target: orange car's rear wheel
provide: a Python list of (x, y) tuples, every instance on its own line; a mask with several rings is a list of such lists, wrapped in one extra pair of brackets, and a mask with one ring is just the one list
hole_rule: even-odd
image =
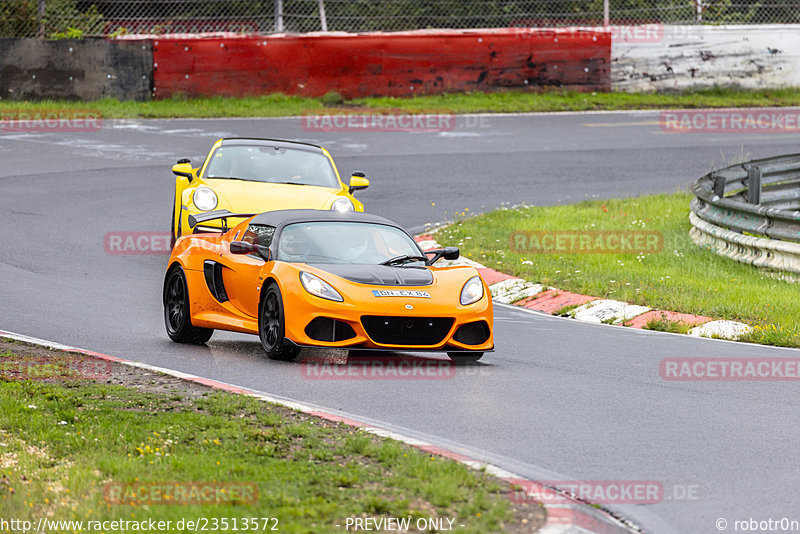
[(191, 324), (190, 311), (190, 304), (185, 274), (181, 267), (172, 267), (165, 281), (163, 298), (166, 328), (168, 335), (173, 341), (181, 343), (202, 344), (208, 341), (213, 333), (213, 329), (196, 327)]
[(276, 284), (272, 283), (267, 288), (261, 304), (261, 309), (259, 319), (259, 334), (264, 350), (270, 359), (286, 361), (294, 360), (301, 348), (287, 344), (285, 337), (285, 314), (280, 290)]

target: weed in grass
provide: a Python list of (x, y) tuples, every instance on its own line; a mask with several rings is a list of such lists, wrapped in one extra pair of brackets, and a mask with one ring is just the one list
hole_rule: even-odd
[(576, 309), (582, 305), (578, 304), (574, 304), (572, 305), (567, 305), (560, 308), (553, 313), (555, 315), (565, 317), (574, 317), (572, 312)]
[(662, 317), (660, 318), (655, 318), (651, 319), (644, 325), (643, 329), (674, 333), (685, 334), (695, 326), (679, 321), (674, 321)]

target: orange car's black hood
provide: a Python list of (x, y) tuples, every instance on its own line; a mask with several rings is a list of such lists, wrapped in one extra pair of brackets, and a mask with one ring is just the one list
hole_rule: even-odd
[(334, 264), (315, 264), (314, 266), (350, 281), (358, 283), (385, 286), (425, 286), (433, 283), (433, 277), (429, 269), (424, 267), (402, 267), (378, 265)]

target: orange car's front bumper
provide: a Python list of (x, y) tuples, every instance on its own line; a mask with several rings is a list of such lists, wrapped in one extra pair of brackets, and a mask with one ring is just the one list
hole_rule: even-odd
[(303, 289), (298, 280), (296, 287), (282, 287), (286, 321), (285, 338), (301, 346), (432, 351), (488, 351), (493, 349), (493, 309), (487, 286), (483, 299), (464, 307), (457, 302), (457, 294), (442, 295), (442, 291), (430, 290), (431, 298), (396, 297), (375, 297), (370, 287), (351, 285), (344, 295), (344, 302), (329, 301), (310, 294)]

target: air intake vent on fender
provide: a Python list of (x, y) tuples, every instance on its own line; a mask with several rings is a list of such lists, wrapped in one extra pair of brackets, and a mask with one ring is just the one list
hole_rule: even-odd
[(214, 298), (220, 302), (224, 302), (229, 300), (225, 289), (222, 277), (222, 265), (216, 262), (209, 260), (204, 261), (204, 275), (207, 286)]

